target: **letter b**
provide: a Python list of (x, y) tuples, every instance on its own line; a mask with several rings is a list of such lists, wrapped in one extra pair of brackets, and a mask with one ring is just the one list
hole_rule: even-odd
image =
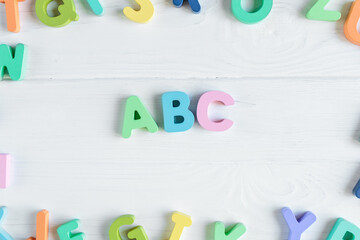
[(181, 132), (189, 130), (193, 126), (195, 119), (193, 113), (189, 109), (190, 101), (189, 97), (186, 93), (182, 92), (167, 92), (162, 95), (163, 118), (164, 122), (164, 128), (166, 132)]

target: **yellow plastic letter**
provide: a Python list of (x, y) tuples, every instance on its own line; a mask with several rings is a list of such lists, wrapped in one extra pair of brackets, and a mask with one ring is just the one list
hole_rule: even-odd
[(139, 5), (140, 6), (140, 10), (137, 11), (130, 7), (125, 7), (123, 10), (124, 15), (129, 19), (135, 22), (140, 23), (145, 23), (147, 22), (153, 17), (154, 13), (154, 7), (150, 0), (135, 0)]
[(175, 224), (169, 240), (179, 240), (181, 235), (184, 228), (185, 227), (189, 227), (193, 224), (192, 223), (191, 217), (185, 214), (178, 212), (174, 212), (172, 215), (172, 220)]

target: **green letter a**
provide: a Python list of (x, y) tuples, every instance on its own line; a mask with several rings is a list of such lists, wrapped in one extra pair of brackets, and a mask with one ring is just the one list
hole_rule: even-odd
[(127, 99), (126, 104), (124, 116), (122, 132), (122, 136), (125, 138), (129, 138), (131, 135), (131, 131), (134, 129), (142, 128), (146, 128), (149, 132), (153, 133), (158, 131), (158, 127), (156, 123), (150, 114), (141, 102), (140, 99), (136, 96), (132, 96)]

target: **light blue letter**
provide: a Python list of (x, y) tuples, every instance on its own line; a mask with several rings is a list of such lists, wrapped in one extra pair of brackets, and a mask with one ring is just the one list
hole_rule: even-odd
[[(0, 225), (0, 240), (13, 240), (13, 239)], [(0, 224), (2, 223), (7, 214), (7, 208), (5, 207), (1, 207), (0, 210)]]
[(189, 129), (193, 126), (195, 119), (193, 114), (188, 108), (190, 104), (190, 100), (188, 95), (183, 92), (167, 92), (162, 95), (163, 116), (164, 124), (164, 128), (166, 132), (181, 132), (185, 131)]

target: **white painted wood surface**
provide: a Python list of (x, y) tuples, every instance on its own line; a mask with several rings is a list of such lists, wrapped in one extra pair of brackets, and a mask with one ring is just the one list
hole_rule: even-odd
[(130, 0), (103, 0), (106, 14), (102, 17), (95, 16), (89, 9), (85, 0), (75, 1), (80, 20), (60, 29), (47, 27), (38, 20), (34, 10), (35, 0), (29, 0), (20, 3), (21, 32), (17, 34), (7, 32), (4, 6), (0, 10), (0, 23), (1, 43), (14, 44), (21, 42), (30, 45), (30, 59), (28, 69), (28, 79), (75, 79), (134, 78), (209, 78), (218, 77), (225, 78), (248, 77), (322, 77), (358, 77), (360, 73), (359, 47), (347, 41), (343, 33), (343, 26), (350, 4), (340, 0), (331, 0), (327, 9), (342, 10), (343, 19), (337, 23), (306, 20), (303, 13), (315, 1), (301, 0), (275, 0), (273, 10), (265, 20), (255, 25), (248, 25), (238, 22), (233, 16), (230, 9), (230, 0), (199, 0), (203, 8), (200, 14), (193, 14), (188, 6), (179, 9), (173, 6), (171, 0), (154, 0), (155, 15), (152, 21), (147, 24), (133, 23), (122, 14), (123, 7), (135, 4)]
[[(12, 152), (14, 160), (14, 182), (10, 188), (0, 191), (1, 204), (8, 206), (10, 212), (5, 224), (6, 229), (14, 235), (15, 239), (23, 239), (35, 233), (35, 215), (38, 210), (45, 208), (49, 210), (52, 229), (51, 239), (58, 239), (54, 228), (72, 218), (80, 218), (83, 222), (81, 228), (89, 239), (107, 239), (107, 231), (112, 220), (123, 214), (132, 213), (136, 215), (136, 223), (144, 226), (150, 239), (165, 239), (169, 237), (171, 227), (169, 214), (177, 209), (193, 216), (194, 225), (185, 231), (182, 239), (205, 239), (208, 225), (214, 221), (221, 220), (227, 223), (242, 222), (249, 228), (243, 239), (286, 239), (287, 229), (278, 210), (284, 206), (289, 206), (297, 212), (312, 210), (320, 219), (304, 235), (304, 239), (324, 239), (336, 218), (340, 216), (360, 225), (358, 215), (360, 208), (359, 200), (350, 193), (360, 174), (358, 133), (360, 114), (360, 81), (344, 79), (320, 80), (312, 78), (299, 79), (259, 80), (255, 79), (201, 80), (197, 79), (179, 80), (170, 79), (102, 80), (45, 80), (16, 82), (2, 81), (0, 89), (0, 152)], [(231, 130), (221, 133), (208, 132), (197, 125), (186, 133), (167, 133), (162, 129), (157, 133), (151, 134), (144, 131), (136, 131), (130, 139), (123, 139), (118, 133), (120, 119), (123, 113), (124, 99), (133, 94), (139, 95), (161, 125), (161, 111), (159, 97), (164, 91), (179, 90), (187, 92), (195, 103), (198, 95), (212, 89), (226, 91), (237, 101), (234, 107), (215, 107), (211, 112), (217, 116), (226, 116), (236, 122)]]
[[(286, 239), (288, 230), (279, 212), (283, 206), (290, 206), (297, 214), (310, 209), (320, 218), (303, 236), (304, 240), (325, 239), (336, 218), (341, 216), (360, 226), (360, 201), (350, 193), (360, 175), (360, 83), (360, 65), (359, 48), (343, 38), (342, 27), (350, 4), (339, 0), (332, 0), (328, 9), (342, 9), (343, 19), (338, 23), (308, 21), (303, 13), (310, 3), (306, 1), (277, 0), (268, 18), (259, 24), (248, 26), (236, 21), (229, 9), (230, 1), (202, 0), (203, 12), (198, 15), (192, 14), (189, 5), (179, 9), (173, 7), (170, 1), (154, 0), (156, 15), (150, 23), (143, 25), (130, 22), (121, 13), (122, 8), (134, 2), (115, 0), (103, 1), (106, 13), (102, 18), (93, 15), (83, 0), (75, 2), (81, 19), (61, 29), (48, 28), (38, 20), (34, 12), (34, 0), (19, 3), (21, 14), (21, 33), (7, 33), (4, 6), (0, 8), (1, 43), (13, 45), (20, 42), (29, 45), (29, 60), (26, 78), (23, 82), (0, 81), (0, 152), (10, 152), (14, 161), (13, 185), (0, 193), (0, 204), (9, 206), (9, 214), (3, 226), (18, 240), (35, 234), (35, 213), (44, 208), (50, 211), (51, 239), (57, 239), (56, 227), (73, 218), (81, 219), (81, 229), (89, 240), (107, 239), (110, 222), (120, 215), (131, 213), (136, 215), (136, 224), (143, 225), (151, 240), (163, 240), (168, 238), (172, 227), (169, 217), (172, 211), (179, 210), (192, 216), (194, 225), (184, 231), (182, 239), (210, 239), (209, 224), (218, 220), (228, 223), (243, 222), (249, 229), (242, 239)], [(214, 116), (227, 116), (235, 122), (233, 128), (223, 133), (208, 132), (197, 125), (188, 132), (175, 134), (166, 133), (162, 130), (154, 134), (137, 130), (130, 139), (124, 140), (119, 133), (125, 98), (131, 95), (139, 95), (161, 127), (160, 94), (173, 90), (185, 91), (190, 95), (194, 106), (199, 95), (208, 90), (221, 90), (229, 93), (237, 100), (234, 107), (213, 107)]]

